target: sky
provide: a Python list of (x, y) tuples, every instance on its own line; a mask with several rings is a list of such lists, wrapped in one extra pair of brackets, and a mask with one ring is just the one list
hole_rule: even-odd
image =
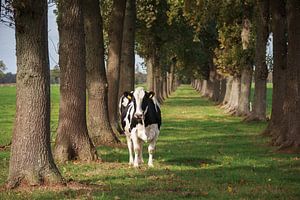
[[(15, 53), (16, 55), (15, 44), (15, 30), (1, 23), (0, 24), (0, 59), (1, 61), (2, 59), (5, 64), (7, 69), (5, 72), (9, 72), (16, 73), (17, 69), (16, 68), (16, 58)], [(58, 62), (58, 53), (57, 55), (58, 47), (58, 43), (59, 39), (55, 13), (54, 15), (53, 11), (57, 8), (54, 6), (50, 6), (48, 12), (48, 38), (49, 54), (50, 68), (53, 68)], [(140, 65), (143, 61), (137, 54), (136, 57), (136, 65)], [(145, 73), (145, 70), (140, 70)]]

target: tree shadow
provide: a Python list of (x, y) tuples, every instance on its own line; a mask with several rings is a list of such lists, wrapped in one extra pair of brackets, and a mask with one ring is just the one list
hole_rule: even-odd
[(170, 158), (163, 161), (165, 164), (170, 165), (182, 166), (197, 167), (214, 164), (220, 164), (220, 163), (211, 159), (206, 158), (190, 157), (176, 157), (174, 158)]

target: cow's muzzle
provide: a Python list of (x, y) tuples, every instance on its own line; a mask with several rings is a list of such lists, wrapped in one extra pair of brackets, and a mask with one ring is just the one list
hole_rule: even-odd
[(137, 113), (133, 116), (137, 119), (143, 119), (143, 114), (137, 114)]

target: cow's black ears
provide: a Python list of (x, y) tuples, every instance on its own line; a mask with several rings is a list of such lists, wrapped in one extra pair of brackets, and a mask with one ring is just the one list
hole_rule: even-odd
[(151, 92), (148, 92), (148, 96), (149, 98), (153, 98), (155, 94), (153, 91), (149, 91)]
[(131, 100), (133, 96), (133, 91), (129, 92), (127, 91), (122, 94), (128, 99)]

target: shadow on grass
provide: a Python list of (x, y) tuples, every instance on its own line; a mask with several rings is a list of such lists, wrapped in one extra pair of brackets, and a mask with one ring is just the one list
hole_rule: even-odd
[(168, 159), (163, 162), (170, 165), (175, 165), (180, 166), (185, 165), (183, 166), (198, 167), (204, 165), (219, 164), (221, 164), (220, 163), (213, 160), (212, 159), (192, 157), (173, 157), (175, 158)]
[[(116, 197), (128, 199), (180, 199), (184, 198), (197, 199), (205, 198), (214, 199), (239, 199), (247, 197), (246, 199), (281, 199), (281, 197), (288, 197), (288, 199), (296, 199), (299, 194), (297, 187), (299, 183), (295, 172), (287, 174), (276, 167), (268, 166), (252, 166), (242, 165), (238, 166), (226, 165), (222, 165), (214, 166), (219, 163), (212, 162), (201, 167), (190, 169), (171, 169), (167, 167), (156, 169), (148, 169), (144, 170), (138, 169), (128, 169), (125, 174), (117, 175), (103, 175), (103, 177), (90, 177), (81, 182), (88, 185), (95, 185), (95, 183), (106, 181), (104, 185), (99, 184), (99, 188), (92, 189), (92, 191), (86, 190), (86, 195), (104, 197), (100, 199), (110, 199)], [(79, 195), (72, 191), (65, 191), (58, 195), (61, 195), (74, 198), (82, 195), (82, 190)], [(283, 178), (290, 183), (290, 185), (282, 184), (280, 182)], [(284, 194), (284, 191), (288, 191), (288, 194)], [(296, 177), (291, 179), (291, 175)]]

